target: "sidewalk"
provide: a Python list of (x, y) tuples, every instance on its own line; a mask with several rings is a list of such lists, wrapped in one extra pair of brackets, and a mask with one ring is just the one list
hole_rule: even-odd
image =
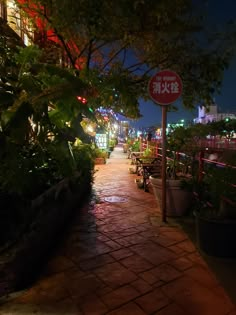
[(147, 314), (168, 315), (236, 315), (236, 308), (231, 301), (195, 248), (193, 244), (179, 226), (173, 223), (162, 224), (159, 211), (153, 194), (137, 188), (134, 180), (137, 176), (128, 173), (130, 161), (123, 152), (122, 147), (118, 145), (113, 152), (105, 165), (97, 165), (94, 186), (95, 196), (89, 205), (85, 205), (82, 209), (78, 205), (78, 213), (69, 232), (63, 242), (55, 252), (38, 280), (27, 290), (10, 295), (0, 307), (0, 314), (5, 315), (100, 315), (104, 314), (115, 315), (143, 315)]

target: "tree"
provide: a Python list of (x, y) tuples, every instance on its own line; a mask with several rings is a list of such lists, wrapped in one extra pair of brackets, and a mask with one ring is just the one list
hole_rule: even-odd
[[(48, 198), (58, 198), (62, 191), (89, 185), (93, 179), (93, 153), (90, 140), (80, 124), (83, 115), (94, 120), (94, 114), (77, 98), (78, 94), (83, 99), (92, 87), (75, 75), (74, 69), (60, 67), (54, 64), (46, 63), (44, 53), (36, 46), (25, 47), (19, 37), (0, 19), (0, 135), (0, 182), (1, 224), (0, 245), (11, 245), (33, 226), (42, 206), (34, 207), (32, 201), (40, 195), (63, 179), (68, 178), (68, 187), (57, 186), (55, 194)], [(79, 145), (75, 146), (75, 140), (79, 140)]]
[(183, 103), (186, 108), (192, 108), (200, 101), (204, 100), (206, 104), (211, 102), (211, 98), (215, 92), (219, 92), (224, 70), (229, 65), (230, 59), (235, 54), (235, 24), (228, 25), (223, 32), (210, 32), (207, 19), (203, 18), (202, 11), (204, 2), (200, 1), (198, 6), (191, 1), (185, 0), (163, 1), (142, 0), (102, 1), (92, 0), (88, 1), (82, 0), (67, 1), (57, 0), (18, 0), (22, 9), (29, 15), (38, 17), (37, 26), (41, 24), (41, 29), (47, 32), (51, 39), (62, 47), (67, 59), (72, 67), (79, 69), (79, 74), (82, 79), (91, 84), (96, 92), (88, 102), (94, 108), (100, 105), (113, 108), (118, 112), (122, 112), (129, 117), (139, 117), (138, 102), (140, 97), (148, 98), (147, 85), (150, 76), (159, 69), (170, 68), (179, 73), (183, 81), (184, 89), (182, 97)]
[[(0, 133), (0, 144), (1, 148), (0, 157), (0, 197), (2, 191), (32, 198), (64, 177), (72, 175), (77, 169), (72, 146), (76, 139), (90, 143), (90, 139), (84, 132), (82, 127), (79, 123), (82, 119), (82, 114), (93, 119), (93, 114), (81, 103), (77, 100), (76, 96), (85, 94), (88, 89), (88, 85), (74, 75), (72, 69), (63, 69), (57, 66), (40, 63), (41, 51), (34, 46), (20, 48), (15, 46), (11, 46), (11, 41), (6, 39), (3, 34), (0, 38)], [(74, 124), (78, 128), (71, 128)]]
[(227, 119), (223, 120), (222, 118), (222, 120), (211, 122), (209, 125), (209, 134), (214, 135), (212, 136), (217, 136), (217, 135), (221, 137), (225, 136), (230, 139), (234, 135), (236, 128), (236, 119)]

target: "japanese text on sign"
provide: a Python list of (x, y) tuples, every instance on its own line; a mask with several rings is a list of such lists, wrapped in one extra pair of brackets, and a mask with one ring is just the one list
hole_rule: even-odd
[(179, 76), (174, 72), (167, 70), (165, 70), (158, 73), (154, 76), (151, 79), (149, 83), (149, 93), (152, 99), (156, 102), (165, 105), (169, 104), (173, 102), (181, 95), (182, 89), (182, 82)]
[(173, 82), (169, 83), (165, 81), (166, 82), (153, 82), (153, 94), (171, 93), (179, 93), (179, 84), (177, 82)]

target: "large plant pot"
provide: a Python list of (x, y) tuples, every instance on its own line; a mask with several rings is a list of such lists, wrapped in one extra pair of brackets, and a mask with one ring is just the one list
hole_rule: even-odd
[(204, 217), (197, 213), (195, 214), (196, 222), (196, 228), (197, 244), (200, 250), (207, 255), (212, 256), (223, 258), (236, 258), (236, 220), (215, 220)]
[(128, 144), (123, 144), (123, 152), (126, 153), (127, 153), (128, 149)]
[(106, 162), (105, 158), (95, 158), (95, 165), (106, 164)]
[[(183, 189), (182, 188), (181, 180), (166, 180), (166, 215), (169, 216), (174, 216), (176, 217), (184, 215), (190, 207), (192, 203), (193, 199), (193, 195), (191, 191), (187, 191)], [(151, 177), (150, 175), (150, 180), (156, 199), (159, 206), (161, 207), (162, 199), (162, 179), (158, 178), (154, 175), (152, 175)]]

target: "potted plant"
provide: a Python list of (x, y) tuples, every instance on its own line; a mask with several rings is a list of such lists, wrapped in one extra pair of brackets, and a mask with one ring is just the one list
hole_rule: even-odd
[[(167, 149), (166, 186), (167, 190), (166, 197), (166, 212), (167, 216), (180, 216), (184, 215), (191, 205), (193, 200), (192, 185), (194, 174), (194, 169), (193, 165), (195, 152), (195, 146), (192, 146), (191, 132), (187, 132), (187, 129), (183, 127), (179, 127), (169, 134), (167, 140)], [(162, 188), (161, 170), (158, 174), (150, 175), (150, 181), (158, 204), (161, 206)], [(180, 152), (185, 152), (185, 154), (180, 154)]]
[(152, 157), (153, 155), (152, 150), (150, 148), (146, 148), (143, 152), (143, 157), (148, 158), (148, 157)]
[(226, 258), (236, 258), (236, 185), (235, 187), (236, 179), (236, 167), (227, 166), (223, 167), (216, 164), (206, 170), (203, 180), (197, 185), (196, 190), (197, 201), (194, 213), (196, 220), (196, 230), (197, 242), (199, 249), (207, 255)]
[(115, 139), (110, 139), (109, 141), (108, 148), (110, 152), (113, 151), (116, 144), (116, 143)]
[(131, 152), (140, 152), (140, 141), (137, 139), (136, 141), (135, 139), (130, 147)]
[(126, 153), (127, 153), (129, 148), (131, 144), (131, 140), (130, 139), (126, 139), (125, 143), (123, 143), (123, 152)]
[(131, 143), (128, 149), (128, 158), (132, 160), (131, 163), (131, 164), (135, 164), (132, 162), (134, 162), (133, 157), (137, 156), (138, 155), (143, 154), (140, 151), (141, 145), (140, 141), (138, 139), (134, 139), (136, 140), (133, 140), (132, 145)]
[(108, 154), (106, 150), (104, 149), (99, 148), (95, 148), (94, 151), (94, 160), (96, 165), (99, 164), (106, 164), (106, 159), (108, 158)]

